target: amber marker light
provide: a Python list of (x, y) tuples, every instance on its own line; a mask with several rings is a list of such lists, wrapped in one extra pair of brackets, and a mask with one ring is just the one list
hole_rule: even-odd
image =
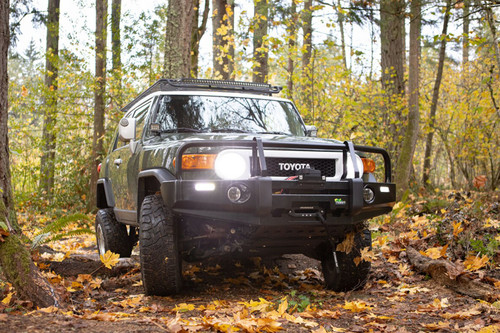
[(376, 167), (375, 163), (372, 159), (366, 158), (361, 158), (363, 163), (364, 173), (372, 173), (374, 172)]
[[(187, 154), (182, 156), (182, 169), (187, 170), (192, 170), (213, 169), (214, 167), (214, 162), (217, 155), (213, 154)], [(174, 168), (175, 166), (175, 159), (174, 161)]]

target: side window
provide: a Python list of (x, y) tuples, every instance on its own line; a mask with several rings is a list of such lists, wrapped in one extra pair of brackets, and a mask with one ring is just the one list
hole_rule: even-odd
[(148, 100), (147, 102), (139, 106), (134, 114), (134, 116), (136, 119), (136, 140), (140, 140), (142, 138), (142, 134), (144, 129), (145, 122), (151, 104), (151, 100)]
[[(124, 118), (136, 118), (136, 140), (141, 140), (145, 121), (151, 104), (152, 98), (143, 103), (137, 107), (130, 111), (125, 114)], [(118, 131), (117, 131), (115, 140), (115, 150), (127, 145), (128, 144), (118, 139)]]

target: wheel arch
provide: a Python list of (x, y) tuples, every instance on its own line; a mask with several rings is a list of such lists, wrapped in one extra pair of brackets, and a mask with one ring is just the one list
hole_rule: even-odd
[[(156, 168), (154, 169), (149, 169), (141, 171), (138, 175), (137, 202), (137, 222), (139, 223), (142, 202), (146, 196), (155, 194), (161, 192), (161, 183), (167, 181), (171, 181), (176, 179), (171, 172), (164, 168)], [(160, 193), (162, 196), (163, 198), (163, 193)]]
[(111, 182), (108, 178), (101, 178), (97, 180), (96, 195), (96, 206), (100, 209), (109, 208), (113, 208), (115, 205), (114, 196), (112, 191)]

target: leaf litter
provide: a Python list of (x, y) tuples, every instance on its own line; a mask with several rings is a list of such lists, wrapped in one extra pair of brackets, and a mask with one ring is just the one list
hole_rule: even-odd
[[(139, 268), (132, 266), (119, 276), (109, 276), (100, 272), (70, 276), (60, 275), (51, 268), (51, 261), (63, 260), (76, 254), (96, 257), (95, 237), (87, 235), (61, 239), (49, 245), (56, 250), (43, 258), (43, 253), (35, 256), (38, 266), (59, 292), (65, 295), (65, 307), (36, 309), (28, 302), (21, 300), (9, 284), (0, 283), (0, 330), (57, 332), (68, 329), (96, 332), (123, 330), (141, 332), (276, 332), (280, 331), (315, 332), (500, 332), (500, 301), (487, 302), (460, 295), (438, 284), (427, 276), (415, 271), (406, 258), (406, 247), (410, 245), (430, 258), (449, 261), (462, 269), (455, 274), (468, 274), (500, 290), (499, 251), (494, 242), (499, 240), (498, 202), (479, 197), (470, 200), (463, 194), (442, 198), (444, 192), (428, 198), (417, 196), (397, 206), (393, 213), (372, 221), (373, 249), (364, 248), (359, 259), (372, 262), (372, 272), (364, 289), (345, 293), (336, 293), (323, 288), (320, 263), (300, 255), (291, 255), (276, 259), (227, 260), (185, 265), (184, 270), (185, 291), (173, 297), (148, 297), (143, 294)], [(110, 272), (118, 261), (116, 255), (107, 252), (100, 261)], [(434, 208), (428, 203), (438, 199), (447, 203), (446, 207)], [(351, 246), (349, 237), (339, 248), (347, 252)], [(138, 262), (136, 249), (132, 259)]]

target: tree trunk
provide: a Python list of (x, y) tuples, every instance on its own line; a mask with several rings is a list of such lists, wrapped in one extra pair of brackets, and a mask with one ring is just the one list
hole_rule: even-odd
[(304, 52), (302, 56), (302, 67), (306, 72), (309, 66), (311, 61), (312, 51), (312, 31), (313, 33), (312, 24), (312, 0), (306, 0), (304, 3), (304, 9), (302, 15), (303, 29), (303, 44)]
[(404, 9), (405, 4), (403, 0), (381, 0), (380, 7), (380, 22), (381, 44), (382, 87), (392, 95), (400, 95), (404, 90), (404, 70), (403, 61), (404, 45), (403, 41)]
[(185, 78), (190, 77), (191, 52), (191, 39), (192, 25), (194, 13), (194, 0), (179, 0), (177, 1), (169, 1), (167, 12), (167, 23), (165, 39), (164, 68), (164, 78)]
[(337, 7), (337, 21), (339, 25), (340, 34), (341, 40), (341, 48), (344, 70), (347, 70), (346, 46), (345, 40), (344, 23), (344, 20), (345, 22), (343, 10), (341, 6), (341, 0), (338, 0)]
[[(401, 130), (396, 124), (404, 121), (399, 101), (404, 93), (404, 32), (405, 0), (380, 0), (380, 26), (381, 48), (381, 80), (383, 90), (386, 92), (388, 103), (386, 107), (386, 113), (382, 121), (387, 133), (390, 136), (387, 148), (390, 154), (395, 156), (398, 155), (399, 149), (401, 142)], [(396, 171), (397, 165), (394, 166)]]
[(429, 118), (430, 130), (426, 137), (425, 151), (423, 169), (423, 173), (422, 182), (424, 186), (428, 186), (430, 172), (432, 148), (432, 144), (434, 133), (435, 119), (439, 94), (440, 85), (441, 83), (445, 57), (447, 32), (450, 15), (451, 4), (451, 0), (447, 0), (441, 37), (441, 43), (439, 53), (438, 67), (434, 86)]
[(95, 35), (96, 39), (95, 64), (96, 86), (94, 92), (94, 129), (92, 151), (91, 176), (91, 191), (89, 197), (89, 208), (94, 209), (96, 202), (96, 186), (98, 178), (97, 166), (104, 154), (103, 142), (104, 138), (105, 101), (106, 77), (106, 41), (107, 37), (106, 28), (107, 6), (107, 0), (96, 0), (96, 30)]
[(121, 32), (120, 28), (121, 14), (121, 0), (112, 0), (111, 15), (111, 31), (112, 53), (112, 71), (113, 75), (116, 94), (116, 99), (117, 105), (120, 109), (123, 103), (122, 98), (121, 87), (122, 79), (121, 81), (122, 74), (121, 51)]
[(401, 150), (397, 164), (396, 176), (397, 198), (399, 200), (408, 188), (412, 162), (418, 136), (420, 115), (419, 108), (419, 84), (420, 62), (421, 49), (420, 45), (421, 27), (421, 5), (420, 0), (411, 0), (410, 27), (410, 41), (409, 64), (409, 106), (408, 123), (406, 128), (404, 140), (402, 144)]
[(43, 131), (42, 136), (43, 140), (43, 150), (40, 167), (40, 190), (45, 192), (50, 201), (52, 197), (52, 191), (54, 184), (55, 156), (56, 143), (55, 128), (56, 123), (58, 76), (59, 40), (59, 24), (60, 0), (49, 0), (48, 5), (47, 29), (45, 85), (47, 88), (47, 96), (45, 99), (45, 110), (43, 122)]
[(206, 26), (208, 18), (209, 8), (209, 0), (205, 0), (205, 5), (204, 10), (202, 16), (202, 22), (200, 26), (198, 24), (199, 10), (200, 0), (195, 0), (195, 6), (192, 23), (191, 44), (191, 78), (198, 78), (198, 65), (199, 49), (199, 45), (200, 41), (206, 30)]
[(290, 18), (287, 29), (288, 39), (288, 49), (289, 51), (287, 68), (288, 76), (287, 83), (288, 97), (292, 98), (294, 88), (293, 83), (293, 77), (295, 64), (294, 63), (294, 57), (296, 46), (296, 31), (297, 13), (297, 9), (296, 2), (292, 1), (290, 9)]
[(233, 76), (234, 66), (234, 1), (230, 0), (212, 0), (213, 8), (212, 26), (213, 28), (213, 76), (216, 78), (221, 78), (228, 81)]
[(267, 81), (269, 68), (268, 67), (268, 44), (267, 40), (268, 28), (268, 5), (267, 0), (254, 0), (254, 19), (253, 26), (254, 24), (253, 43), (254, 57), (253, 82), (264, 83)]
[[(28, 299), (38, 306), (45, 307), (53, 305), (58, 306), (60, 301), (51, 286), (42, 276), (31, 260), (30, 254), (16, 235), (14, 229), (16, 224), (12, 198), (10, 172), (8, 141), (8, 53), (10, 39), (9, 22), (9, 1), (0, 1), (0, 8), (0, 199), (0, 229), (4, 230), (0, 243), (0, 266), (5, 277), (14, 287), (21, 298)], [(11, 235), (6, 235), (5, 225)]]
[(492, 42), (493, 47), (495, 56), (497, 63), (497, 67), (499, 71), (500, 69), (500, 52), (498, 43), (496, 35), (497, 35), (496, 26), (496, 24), (494, 18), (494, 14), (491, 6), (487, 3), (483, 5), (483, 8), (486, 14), (486, 19), (488, 23), (490, 30)]
[(470, 16), (469, 18), (470, 12), (470, 0), (464, 0), (463, 15), (463, 36), (462, 47), (463, 45), (462, 54), (462, 63), (464, 71), (469, 61), (469, 34)]

